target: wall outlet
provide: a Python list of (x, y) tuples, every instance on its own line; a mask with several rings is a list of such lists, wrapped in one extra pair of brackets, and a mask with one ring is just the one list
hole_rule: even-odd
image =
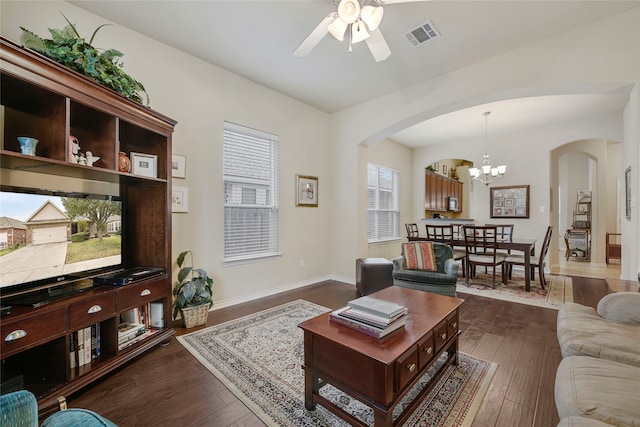
[(304, 260), (300, 260), (299, 262), (299, 266), (300, 268), (304, 268), (305, 263)]

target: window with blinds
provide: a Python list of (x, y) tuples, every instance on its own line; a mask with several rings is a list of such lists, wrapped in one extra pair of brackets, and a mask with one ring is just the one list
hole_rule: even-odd
[(224, 217), (224, 262), (242, 261), (279, 255), (278, 234), (278, 136), (226, 122), (225, 121), (223, 140)]
[(368, 166), (368, 241), (373, 242), (396, 239), (400, 239), (400, 229), (399, 224), (400, 220), (399, 203), (399, 172), (395, 170), (369, 163)]

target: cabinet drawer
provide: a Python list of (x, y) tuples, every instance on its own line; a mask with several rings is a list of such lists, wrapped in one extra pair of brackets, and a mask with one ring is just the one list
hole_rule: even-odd
[(67, 317), (66, 306), (61, 308), (20, 320), (4, 323), (0, 326), (0, 335), (2, 339), (0, 343), (0, 352), (3, 358), (20, 350), (25, 349), (34, 344), (38, 344), (54, 338), (62, 334), (66, 331), (66, 321)]
[(418, 347), (414, 346), (397, 359), (395, 363), (396, 381), (396, 392), (400, 391), (419, 373), (418, 362)]
[(454, 336), (454, 335), (458, 333), (459, 327), (458, 311), (456, 310), (448, 316), (447, 316), (446, 320), (447, 324), (447, 332), (448, 338), (450, 338)]
[(428, 363), (433, 357), (435, 353), (434, 341), (433, 337), (434, 337), (433, 331), (430, 332), (418, 342), (418, 353), (419, 369), (422, 370)]
[(169, 288), (166, 280), (161, 280), (159, 281), (130, 285), (124, 287), (118, 290), (117, 295), (117, 311), (134, 307), (165, 297), (168, 293)]
[(109, 292), (104, 294), (93, 297), (71, 304), (69, 308), (70, 324), (70, 330), (72, 330), (99, 322), (115, 315), (115, 292)]
[(434, 338), (435, 342), (435, 349), (437, 353), (444, 345), (447, 341), (449, 337), (448, 333), (448, 329), (446, 320), (444, 320), (438, 324), (435, 329), (435, 334)]

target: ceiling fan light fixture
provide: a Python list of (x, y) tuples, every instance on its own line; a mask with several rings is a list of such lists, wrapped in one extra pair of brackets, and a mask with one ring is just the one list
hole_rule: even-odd
[(338, 17), (332, 23), (327, 26), (329, 33), (335, 38), (340, 41), (344, 41), (344, 37), (348, 24)]
[(338, 15), (341, 20), (348, 24), (352, 24), (359, 18), (360, 14), (360, 3), (356, 0), (341, 0), (338, 6)]
[(361, 16), (362, 20), (368, 27), (369, 31), (373, 31), (378, 28), (381, 22), (383, 15), (383, 8), (379, 7), (369, 6), (370, 5), (362, 7)]
[(363, 21), (359, 20), (351, 25), (352, 36), (351, 43), (357, 43), (362, 41), (368, 38), (369, 34), (366, 29)]

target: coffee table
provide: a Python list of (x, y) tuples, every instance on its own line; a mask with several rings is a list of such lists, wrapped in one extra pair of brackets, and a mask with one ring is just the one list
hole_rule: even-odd
[[(405, 327), (393, 332), (380, 340), (329, 320), (329, 312), (298, 324), (304, 334), (305, 407), (312, 411), (318, 403), (353, 425), (366, 426), (363, 422), (320, 395), (320, 388), (328, 383), (374, 409), (374, 427), (388, 427), (402, 424), (450, 364), (458, 365), (459, 308), (464, 300), (411, 289), (392, 286), (368, 296), (408, 306), (408, 317)], [(393, 421), (393, 410), (410, 389), (446, 350), (447, 360), (428, 384)]]

